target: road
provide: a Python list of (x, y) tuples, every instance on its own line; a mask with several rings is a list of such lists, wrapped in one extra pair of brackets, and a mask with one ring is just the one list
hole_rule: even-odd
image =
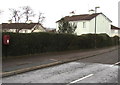
[(99, 55), (92, 57), (91, 57), (84, 59), (72, 62), (63, 64), (50, 67), (37, 70), (36, 70), (29, 72), (24, 73), (12, 76), (3, 78), (2, 81), (4, 83), (66, 83), (66, 85), (72, 85), (74, 83), (118, 83), (118, 71), (119, 67), (118, 54), (118, 50), (115, 50), (113, 51)]

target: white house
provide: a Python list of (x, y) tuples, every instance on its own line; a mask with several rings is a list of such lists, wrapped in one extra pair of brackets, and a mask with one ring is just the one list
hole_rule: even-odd
[[(76, 15), (63, 17), (64, 19), (65, 20), (69, 22), (70, 23), (74, 23), (78, 26), (77, 27), (75, 31), (75, 34), (80, 35), (82, 34), (95, 33), (95, 26), (96, 28), (96, 32), (97, 34), (104, 33), (108, 34), (110, 36), (118, 35), (118, 33), (112, 30), (119, 30), (119, 28), (117, 29), (112, 29), (112, 25), (111, 27), (112, 21), (102, 13), (92, 13), (94, 14), (90, 14)], [(62, 19), (59, 20), (55, 23), (57, 23), (56, 31), (60, 30), (59, 29), (59, 21)]]
[(38, 32), (46, 32), (46, 30), (41, 24), (37, 23), (4, 23), (0, 24), (2, 25), (2, 32), (14, 32), (25, 33)]
[(115, 26), (111, 25), (111, 36), (119, 36), (120, 38), (120, 28), (119, 28)]

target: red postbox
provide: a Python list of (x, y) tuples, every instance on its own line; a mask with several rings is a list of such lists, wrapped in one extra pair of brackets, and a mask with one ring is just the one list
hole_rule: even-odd
[(4, 45), (9, 45), (10, 41), (10, 35), (4, 35), (3, 37), (3, 41)]

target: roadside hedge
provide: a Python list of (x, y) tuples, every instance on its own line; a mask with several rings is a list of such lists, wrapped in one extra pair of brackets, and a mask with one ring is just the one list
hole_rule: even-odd
[(118, 45), (119, 41), (119, 37), (115, 36), (116, 37), (110, 37), (106, 34), (84, 34), (80, 36), (69, 34), (61, 34), (53, 33), (49, 33), (43, 32), (45, 33), (39, 32), (41, 33), (26, 33), (28, 34), (22, 33), (4, 33), (1, 35), (6, 35), (4, 34), (10, 35), (10, 45), (6, 46), (7, 45), (2, 44), (2, 53), (3, 57), (6, 56), (6, 52), (7, 52), (7, 56), (16, 56), (32, 54), (36, 54), (48, 52), (63, 51), (69, 50), (73, 50), (86, 49), (95, 48), (95, 44), (97, 48), (105, 47), (109, 46)]

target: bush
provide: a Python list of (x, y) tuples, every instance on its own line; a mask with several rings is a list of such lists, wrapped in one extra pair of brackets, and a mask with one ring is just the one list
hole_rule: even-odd
[(115, 45), (119, 45), (120, 43), (120, 38), (117, 36), (115, 36), (111, 38), (112, 40), (112, 44)]
[(46, 52), (61, 51), (68, 50), (68, 47), (71, 42), (74, 38), (75, 36), (71, 34), (64, 34), (48, 33), (44, 33), (40, 32), (42, 33), (32, 33), (28, 34), (22, 33), (3, 33), (3, 35), (7, 34), (10, 35), (10, 45), (8, 46), (3, 45), (2, 50), (3, 48), (3, 56), (5, 56), (6, 52), (6, 46), (7, 48), (7, 52), (9, 53), (6, 53), (10, 56), (16, 56), (20, 55), (33, 54)]
[(84, 34), (80, 36), (79, 36), (72, 41), (70, 47), (72, 49), (85, 49), (88, 48), (86, 49), (93, 48), (97, 47), (98, 48), (103, 47), (112, 46), (112, 39), (106, 34)]
[(116, 37), (112, 37), (112, 38), (105, 34), (84, 34), (80, 36), (78, 36), (70, 34), (65, 34), (49, 33), (44, 33), (40, 32), (42, 33), (26, 33), (28, 34), (22, 33), (3, 33), (3, 35), (7, 34), (10, 35), (10, 44), (9, 46), (5, 46), (3, 43), (2, 48), (2, 53), (4, 57), (6, 53), (6, 47), (7, 49), (7, 55), (10, 56), (17, 56), (30, 54), (34, 54), (47, 52), (64, 51), (69, 50), (73, 50), (86, 49), (93, 48), (95, 47), (95, 43), (96, 41), (96, 46), (97, 48), (109, 46), (116, 45), (118, 45), (119, 39), (119, 37), (115, 36)]
[(96, 39), (96, 47), (101, 48), (99, 47), (104, 47), (111, 46), (112, 45), (112, 41), (110, 37), (106, 34), (97, 34)]

